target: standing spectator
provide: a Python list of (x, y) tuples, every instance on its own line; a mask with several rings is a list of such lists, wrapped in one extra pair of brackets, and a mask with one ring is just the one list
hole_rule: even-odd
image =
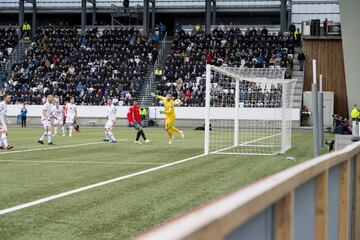
[(160, 22), (159, 26), (160, 38), (161, 39), (163, 39), (164, 36), (166, 31), (166, 26), (162, 23)]
[(5, 69), (1, 68), (0, 71), (0, 87), (3, 86), (4, 83), (6, 82), (8, 74)]
[(140, 114), (142, 122), (143, 125), (144, 120), (147, 116), (147, 112), (146, 108), (142, 106), (141, 108), (140, 106)]
[(22, 108), (20, 113), (21, 117), (21, 127), (25, 127), (26, 129), (26, 123), (27, 115), (28, 111), (25, 105), (25, 103)]
[(357, 137), (359, 136), (359, 123), (360, 115), (360, 111), (357, 105), (355, 104), (351, 112), (352, 124), (352, 136)]
[(302, 50), (300, 48), (300, 51), (298, 55), (298, 59), (300, 66), (300, 71), (303, 71), (304, 64), (305, 60), (305, 56)]
[(294, 37), (294, 34), (296, 30), (296, 26), (292, 23), (289, 27), (289, 31), (292, 37), (293, 35)]
[(22, 27), (22, 31), (23, 37), (25, 40), (30, 40), (31, 25), (30, 27), (30, 25), (26, 20)]
[(180, 23), (176, 23), (175, 26), (175, 32), (178, 33), (181, 31), (182, 31), (182, 25)]
[(328, 28), (328, 20), (326, 17), (323, 23), (324, 35), (327, 36)]
[(296, 45), (299, 46), (300, 46), (301, 41), (301, 37), (302, 35), (299, 29), (298, 27), (294, 34), (294, 36), (296, 40)]
[(261, 31), (261, 35), (266, 36), (268, 35), (268, 31), (266, 27), (265, 25)]
[(155, 71), (155, 77), (157, 81), (161, 81), (159, 80), (161, 79), (163, 74), (163, 70), (161, 68), (157, 68)]

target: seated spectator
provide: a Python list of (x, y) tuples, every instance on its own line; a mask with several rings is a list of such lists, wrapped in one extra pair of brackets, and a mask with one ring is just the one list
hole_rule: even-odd
[(304, 64), (305, 60), (305, 56), (302, 50), (301, 49), (298, 55), (298, 60), (300, 64), (300, 71), (303, 71)]

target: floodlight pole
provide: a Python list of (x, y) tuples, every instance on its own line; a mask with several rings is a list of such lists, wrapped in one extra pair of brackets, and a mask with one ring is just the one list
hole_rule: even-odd
[(316, 80), (317, 79), (316, 70), (316, 61), (317, 60), (313, 59), (313, 74), (312, 93), (312, 100), (313, 112), (312, 116), (313, 124), (313, 151), (314, 157), (316, 157), (320, 155), (320, 151), (319, 128), (319, 122), (318, 93), (318, 88)]

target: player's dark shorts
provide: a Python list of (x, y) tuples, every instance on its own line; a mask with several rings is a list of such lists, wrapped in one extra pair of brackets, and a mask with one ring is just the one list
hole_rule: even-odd
[(134, 125), (133, 126), (135, 130), (140, 130), (138, 129), (142, 128), (142, 124), (139, 122), (134, 122)]

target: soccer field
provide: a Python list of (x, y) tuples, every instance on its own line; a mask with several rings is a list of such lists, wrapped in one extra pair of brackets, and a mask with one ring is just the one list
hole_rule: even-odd
[[(185, 140), (176, 135), (173, 145), (168, 145), (166, 134), (162, 129), (145, 129), (147, 136), (152, 141), (148, 144), (134, 145), (135, 132), (131, 129), (117, 129), (113, 132), (120, 142), (116, 144), (102, 143), (103, 130), (98, 128), (84, 128), (80, 135), (75, 134), (72, 138), (59, 136), (54, 138), (55, 146), (39, 145), (37, 141), (43, 130), (39, 128), (10, 128), (9, 141), (16, 147), (9, 151), (0, 151), (0, 239), (127, 239), (137, 234), (200, 205), (231, 192), (242, 186), (311, 158), (312, 154), (312, 132), (293, 132), (293, 149), (283, 155), (271, 156), (240, 156), (222, 155), (198, 156), (203, 154), (203, 131), (185, 131)], [(285, 160), (289, 156), (296, 157), (297, 161)], [(43, 198), (55, 196), (50, 202)], [(23, 205), (32, 202), (31, 206)]]

